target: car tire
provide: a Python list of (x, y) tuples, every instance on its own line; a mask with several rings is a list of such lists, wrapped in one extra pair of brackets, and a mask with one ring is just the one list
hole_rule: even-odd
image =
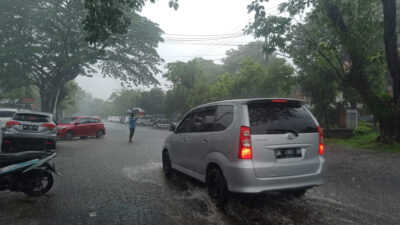
[(103, 137), (104, 133), (104, 131), (102, 130), (98, 130), (96, 133), (96, 138), (98, 138), (98, 139)]
[(225, 179), (219, 167), (211, 167), (211, 168), (207, 170), (206, 182), (207, 190), (208, 194), (212, 200), (213, 201), (215, 202), (217, 207), (220, 208), (224, 206), (228, 198), (229, 193), (227, 188), (227, 184)]
[(172, 165), (169, 155), (169, 154), (167, 150), (164, 150), (162, 154), (162, 160), (163, 170), (165, 177), (170, 178), (172, 174), (173, 170)]
[(42, 181), (44, 180), (48, 181), (44, 187), (40, 187), (37, 191), (36, 188), (37, 187), (26, 190), (25, 193), (29, 196), (33, 196), (31, 197), (43, 195), (48, 192), (52, 187), (54, 183), (54, 179), (52, 174), (48, 171), (43, 171), (41, 175), (40, 182), (44, 182)]
[(67, 140), (72, 140), (74, 137), (75, 136), (73, 131), (67, 131), (65, 138)]

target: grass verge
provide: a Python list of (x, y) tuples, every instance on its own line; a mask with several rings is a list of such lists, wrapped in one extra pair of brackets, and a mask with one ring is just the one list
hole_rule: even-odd
[(340, 146), (357, 148), (362, 149), (373, 150), (378, 151), (399, 152), (400, 154), (400, 145), (398, 144), (391, 145), (385, 144), (380, 144), (375, 142), (380, 133), (374, 132), (371, 133), (364, 134), (360, 135), (357, 135), (352, 138), (348, 139), (333, 139), (325, 140), (325, 143), (330, 144), (332, 144)]

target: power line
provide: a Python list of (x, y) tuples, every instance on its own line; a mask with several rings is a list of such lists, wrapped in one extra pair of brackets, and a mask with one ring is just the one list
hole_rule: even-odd
[(178, 36), (189, 37), (216, 37), (225, 36), (240, 35), (244, 35), (241, 33), (228, 33), (224, 34), (163, 34), (166, 36), (176, 36), (180, 37)]
[(250, 36), (248, 35), (242, 34), (240, 35), (230, 36), (220, 37), (216, 37), (198, 38), (175, 38), (165, 37), (164, 40), (169, 41), (201, 41), (216, 40), (220, 40), (229, 39), (235, 37), (239, 37)]
[[(193, 53), (192, 56), (195, 56), (201, 53), (204, 53), (209, 50), (213, 48), (213, 46), (208, 46)], [(246, 21), (237, 26), (229, 32), (235, 32), (235, 31), (246, 23), (250, 22), (249, 21), (247, 18)], [(231, 40), (238, 38), (236, 37), (234, 38), (230, 38), (226, 41), (233, 41)], [(222, 40), (220, 43), (224, 43)]]
[[(179, 56), (165, 56), (168, 58), (183, 58), (192, 57), (189, 55), (183, 55)], [(217, 57), (225, 56), (225, 54), (213, 54), (209, 55), (202, 55), (198, 57), (213, 56), (219, 56)]]
[[(232, 41), (238, 38), (239, 37), (234, 37), (227, 40), (223, 41), (220, 42), (220, 45), (213, 46), (211, 45), (202, 49), (201, 50), (194, 53), (191, 55), (195, 55), (200, 53), (204, 54), (208, 54), (213, 52), (219, 48), (226, 45), (225, 44), (229, 41)], [(272, 11), (267, 14), (273, 15), (271, 14), (279, 12), (278, 13), (279, 15), (280, 11), (278, 10), (271, 10), (275, 8), (276, 8), (281, 4), (279, 4), (265, 10), (266, 12), (268, 11)], [(246, 20), (246, 21), (234, 29), (235, 30), (239, 27), (240, 27), (246, 23), (247, 23), (251, 20)], [(229, 32), (233, 32), (235, 31), (231, 31)]]
[(184, 43), (180, 42), (165, 42), (161, 44), (181, 45), (192, 45), (209, 46), (232, 46), (245, 45), (249, 43), (250, 42), (238, 42), (222, 43), (222, 44), (218, 42), (214, 43), (198, 43), (188, 42)]

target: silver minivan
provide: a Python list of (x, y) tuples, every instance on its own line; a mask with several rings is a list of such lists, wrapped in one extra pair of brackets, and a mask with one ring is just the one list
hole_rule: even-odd
[(317, 121), (305, 106), (303, 101), (292, 99), (264, 99), (246, 99), (230, 100), (204, 104), (193, 109), (186, 114), (175, 129), (172, 125), (171, 129), (174, 133), (169, 136), (165, 142), (162, 153), (162, 158), (164, 174), (169, 178), (174, 170), (184, 173), (205, 183), (210, 197), (220, 206), (224, 204), (230, 192), (243, 193), (259, 193), (267, 191), (286, 191), (297, 197), (302, 196), (309, 188), (323, 184), (325, 169), (325, 161), (322, 156), (324, 149), (322, 141), (322, 131)]

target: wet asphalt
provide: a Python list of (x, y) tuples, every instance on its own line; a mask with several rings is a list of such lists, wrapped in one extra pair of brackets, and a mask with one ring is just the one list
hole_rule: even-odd
[(28, 225), (45, 224), (197, 224), (353, 224), (400, 224), (400, 154), (390, 153), (381, 153), (328, 146), (325, 155), (328, 165), (328, 171), (325, 185), (310, 189), (302, 199), (292, 199), (276, 193), (257, 195), (234, 195), (223, 209), (217, 209), (209, 199), (203, 185), (181, 174), (174, 174), (172, 180), (165, 179), (162, 173), (161, 162), (161, 149), (164, 141), (170, 132), (166, 130), (143, 127), (137, 127), (133, 144), (128, 143), (128, 130), (125, 125), (115, 124), (106, 124), (108, 134), (102, 139), (91, 138), (82, 140), (64, 141), (60, 140), (57, 144), (58, 155), (55, 161), (57, 169), (64, 176), (55, 178), (55, 185), (49, 193), (40, 197), (27, 197), (21, 193), (13, 193), (6, 191), (0, 193), (0, 223), (5, 225), (14, 224)]

